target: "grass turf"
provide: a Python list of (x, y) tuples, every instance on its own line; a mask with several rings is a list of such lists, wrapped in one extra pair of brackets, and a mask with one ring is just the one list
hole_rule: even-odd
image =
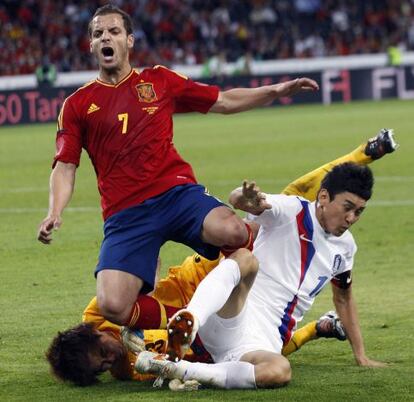
[[(414, 105), (411, 100), (361, 103), (265, 109), (233, 116), (178, 116), (175, 120), (175, 142), (183, 157), (193, 164), (198, 178), (213, 194), (226, 200), (227, 194), (245, 178), (255, 179), (266, 192), (278, 192), (290, 181), (312, 169), (351, 150), (383, 127), (394, 127), (402, 149), (371, 165), (377, 178), (374, 196), (361, 220), (352, 230), (359, 246), (354, 273), (354, 294), (357, 301), (368, 356), (391, 363), (386, 369), (366, 369), (356, 367), (349, 344), (331, 340), (311, 342), (290, 358), (293, 369), (293, 380), (288, 387), (276, 390), (244, 391), (203, 390), (196, 393), (176, 395), (166, 390), (153, 390), (148, 383), (119, 382), (104, 374), (100, 385), (81, 389), (56, 382), (50, 375), (44, 357), (44, 352), (55, 333), (79, 322), (82, 310), (95, 292), (93, 273), (102, 236), (99, 202), (93, 170), (85, 154), (78, 172), (75, 193), (69, 208), (64, 215), (64, 224), (49, 248), (35, 241), (36, 227), (46, 213), (48, 178), (54, 147), (54, 125), (43, 125), (0, 128), (0, 313), (0, 399), (10, 401), (100, 401), (161, 400), (323, 400), (401, 401), (414, 400), (414, 311), (412, 261), (414, 257), (414, 172), (412, 161), (414, 146), (410, 116)], [(169, 243), (162, 250), (163, 267), (176, 264), (192, 251), (182, 246)], [(320, 295), (305, 321), (313, 319), (332, 308), (330, 290)]]

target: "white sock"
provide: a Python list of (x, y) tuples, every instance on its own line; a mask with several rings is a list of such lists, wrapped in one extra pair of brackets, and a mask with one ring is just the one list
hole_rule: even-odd
[(203, 279), (197, 288), (187, 308), (198, 320), (200, 326), (204, 325), (209, 317), (221, 309), (228, 299), (231, 293), (240, 281), (240, 271), (237, 261), (230, 259), (225, 259)]
[(254, 366), (252, 363), (236, 361), (213, 364), (201, 363), (193, 363), (182, 360), (176, 364), (177, 368), (176, 374), (179, 374), (183, 381), (190, 380), (196, 380), (202, 384), (207, 385), (211, 385), (219, 388), (234, 389), (252, 389), (256, 388)]

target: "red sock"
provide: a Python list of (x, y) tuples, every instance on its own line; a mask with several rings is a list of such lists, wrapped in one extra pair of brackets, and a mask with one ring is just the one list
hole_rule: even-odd
[(241, 248), (246, 248), (250, 250), (250, 252), (253, 248), (254, 239), (253, 238), (253, 233), (251, 228), (249, 224), (245, 223), (246, 228), (248, 233), (248, 239), (246, 243), (238, 246), (222, 246), (221, 251), (225, 257), (227, 257), (237, 250)]
[(170, 306), (162, 304), (156, 299), (150, 296), (144, 295), (139, 295), (131, 311), (130, 317), (125, 325), (132, 329), (166, 329), (168, 319), (180, 309), (180, 308)]

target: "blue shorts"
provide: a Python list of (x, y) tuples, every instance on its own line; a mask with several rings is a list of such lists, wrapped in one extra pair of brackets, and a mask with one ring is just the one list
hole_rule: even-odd
[(115, 269), (130, 273), (144, 280), (143, 292), (148, 292), (153, 289), (158, 255), (161, 247), (166, 241), (170, 240), (184, 244), (192, 248), (198, 253), (210, 260), (217, 259), (221, 248), (202, 242), (201, 237), (202, 226), (206, 216), (212, 209), (225, 205), (220, 201), (207, 193), (204, 187), (199, 185), (188, 184), (175, 187), (160, 195), (147, 200), (138, 205), (119, 212), (108, 218), (104, 224), (104, 239), (101, 246), (99, 260), (95, 272), (95, 277), (102, 269)]

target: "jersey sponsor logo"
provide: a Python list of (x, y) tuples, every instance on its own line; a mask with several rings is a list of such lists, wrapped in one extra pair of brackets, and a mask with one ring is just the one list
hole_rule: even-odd
[(342, 262), (342, 256), (340, 254), (336, 254), (334, 257), (334, 261), (333, 263), (332, 270), (334, 275), (338, 272), (341, 266)]
[(305, 234), (302, 234), (299, 236), (301, 240), (312, 243), (312, 240), (311, 240), (307, 238), (306, 238)]
[(95, 104), (96, 103), (91, 103), (91, 104), (88, 109), (87, 114), (90, 114), (99, 110), (100, 110), (100, 107)]
[(141, 83), (135, 86), (138, 94), (139, 101), (149, 103), (153, 102), (157, 100), (157, 96), (156, 94), (152, 83)]

